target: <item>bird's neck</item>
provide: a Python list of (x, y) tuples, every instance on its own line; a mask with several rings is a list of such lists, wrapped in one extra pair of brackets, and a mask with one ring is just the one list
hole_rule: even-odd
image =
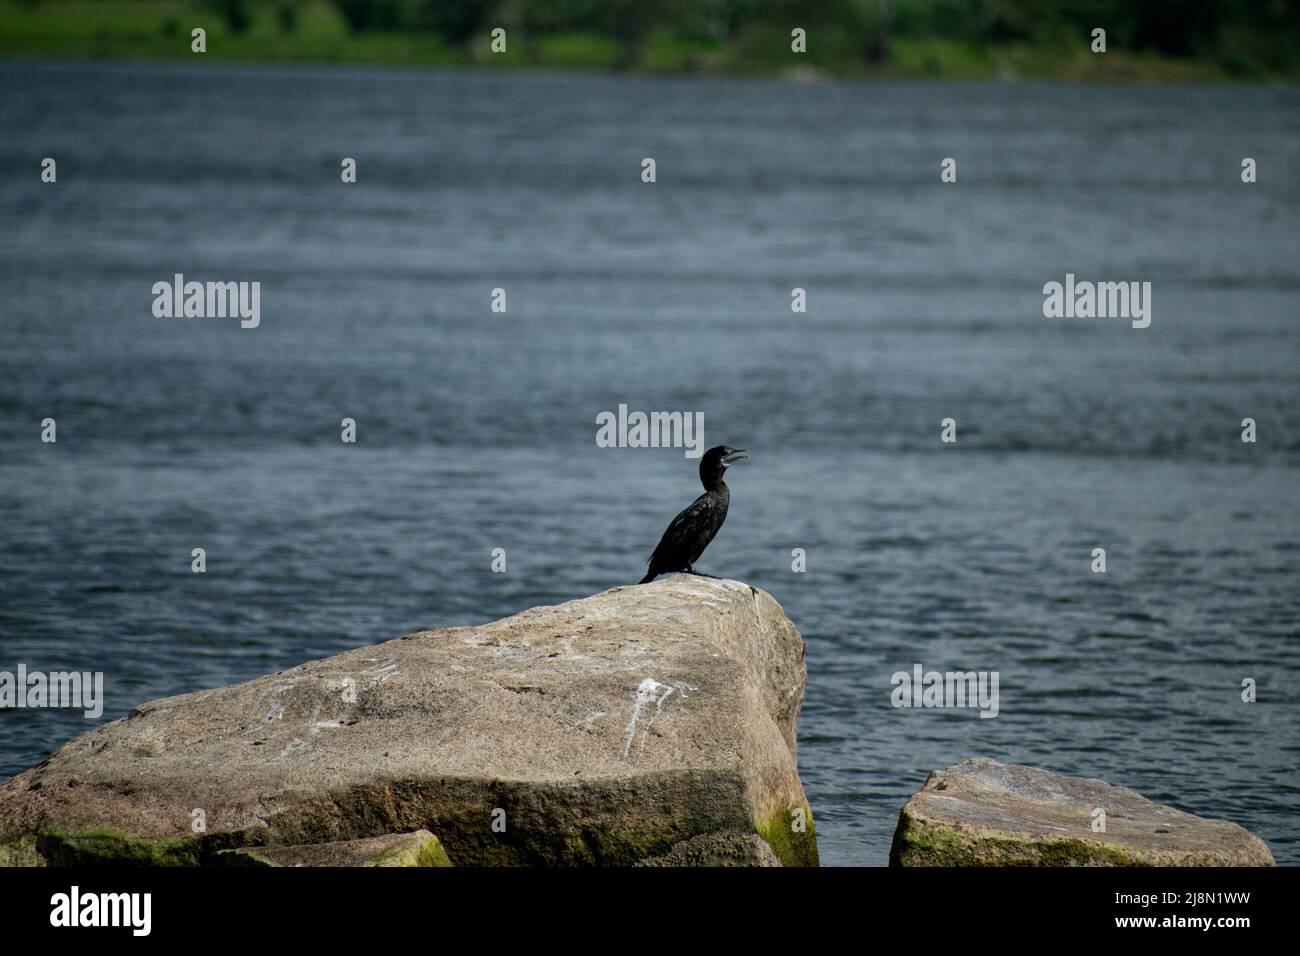
[(716, 492), (726, 494), (729, 490), (721, 474), (717, 474), (719, 475), (706, 477), (702, 479), (704, 488), (706, 492)]

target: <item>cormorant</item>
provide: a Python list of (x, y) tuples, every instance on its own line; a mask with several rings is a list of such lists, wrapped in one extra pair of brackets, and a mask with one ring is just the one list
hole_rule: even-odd
[(658, 575), (682, 570), (696, 575), (693, 566), (721, 527), (727, 515), (729, 504), (729, 489), (723, 478), (726, 468), (747, 457), (742, 449), (735, 449), (728, 446), (716, 446), (705, 453), (701, 460), (698, 473), (706, 491), (672, 520), (650, 558), (648, 572), (639, 584), (649, 583)]

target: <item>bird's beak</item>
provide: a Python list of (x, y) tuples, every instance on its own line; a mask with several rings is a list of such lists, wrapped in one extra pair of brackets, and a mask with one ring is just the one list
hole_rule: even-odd
[(736, 449), (722, 458), (723, 465), (730, 466), (740, 461), (747, 460), (747, 456), (744, 449)]

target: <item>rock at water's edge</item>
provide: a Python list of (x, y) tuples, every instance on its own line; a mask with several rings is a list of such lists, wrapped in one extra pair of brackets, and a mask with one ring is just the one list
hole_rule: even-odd
[[(891, 866), (1273, 866), (1274, 861), (1264, 841), (1234, 823), (1200, 817), (1150, 801), (1133, 791), (1094, 779), (1072, 777), (1030, 767), (1003, 764), (988, 758), (967, 758), (951, 768), (930, 773), (923, 787), (903, 807), (891, 850)], [(1105, 832), (1092, 831), (1098, 808), (1104, 812)]]
[[(738, 832), (759, 834), (784, 865), (817, 865), (814, 825), (796, 769), (795, 725), (806, 679), (803, 640), (770, 594), (737, 582), (678, 574), (643, 586), (618, 588), (559, 606), (536, 608), (486, 625), (427, 631), (316, 661), (245, 683), (153, 701), (66, 744), (41, 764), (0, 785), (0, 865), (80, 860), (202, 866), (226, 849), (323, 844), (423, 830), (436, 834), (455, 865), (585, 864), (624, 865), (665, 855), (701, 835)], [(191, 832), (196, 809), (203, 812), (205, 832)]]

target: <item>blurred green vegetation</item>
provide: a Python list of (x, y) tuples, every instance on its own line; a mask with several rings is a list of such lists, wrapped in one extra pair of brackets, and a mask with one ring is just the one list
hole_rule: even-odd
[[(218, 59), (438, 65), (533, 66), (671, 73), (766, 74), (790, 72), (801, 78), (871, 76), (1165, 81), (1300, 80), (1300, 0), (249, 0), (0, 0), (0, 54), (89, 58), (175, 58), (191, 56), (190, 35), (195, 26), (207, 30), (207, 56)], [(507, 52), (492, 53), (490, 32), (499, 26), (507, 31)], [(1107, 53), (1090, 52), (1092, 29), (1106, 29)], [(807, 31), (807, 53), (791, 52), (791, 29)]]

